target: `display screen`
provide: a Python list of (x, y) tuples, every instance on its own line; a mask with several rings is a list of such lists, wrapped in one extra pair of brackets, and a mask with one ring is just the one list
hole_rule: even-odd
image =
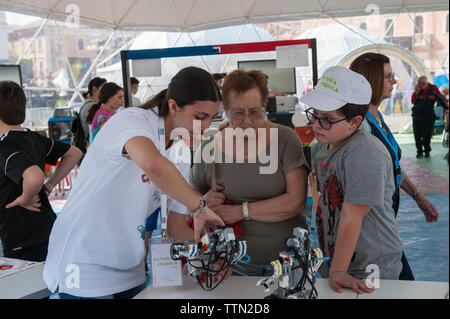
[(61, 141), (70, 140), (72, 135), (71, 130), (71, 121), (49, 121), (48, 126), (49, 124), (49, 129), (50, 137), (57, 141)]
[(0, 81), (11, 81), (15, 82), (21, 86), (22, 86), (21, 71), (20, 66), (18, 65), (0, 65)]
[(287, 68), (277, 69), (276, 64), (276, 60), (258, 60), (256, 61), (238, 61), (238, 69), (251, 70), (260, 70), (268, 76), (268, 86), (270, 91), (281, 93), (292, 94), (296, 94), (296, 87), (295, 68)]

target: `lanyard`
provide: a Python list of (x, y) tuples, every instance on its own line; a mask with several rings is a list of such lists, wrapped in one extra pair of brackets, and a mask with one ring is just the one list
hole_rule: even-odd
[(401, 174), (399, 169), (400, 167), (398, 152), (398, 145), (393, 136), (391, 132), (385, 123), (383, 118), (380, 112), (378, 112), (378, 116), (379, 115), (381, 120), (384, 127), (386, 127), (387, 137), (384, 131), (380, 126), (378, 122), (373, 115), (369, 112), (367, 112), (367, 117), (375, 126), (382, 135), (387, 143), (389, 144), (395, 155), (395, 167), (396, 185), (400, 185), (400, 182)]
[[(161, 197), (160, 201), (161, 207), (161, 229), (162, 235), (167, 229), (167, 194), (161, 190)], [(161, 155), (165, 156), (166, 151), (165, 142), (165, 134), (164, 121), (164, 117), (159, 117), (158, 126), (158, 130), (160, 146), (160, 150)]]

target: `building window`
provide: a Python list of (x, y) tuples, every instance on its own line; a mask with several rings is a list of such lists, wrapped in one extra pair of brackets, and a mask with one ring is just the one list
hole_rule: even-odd
[(82, 51), (83, 49), (84, 51), (84, 39), (78, 39), (78, 50)]
[(365, 22), (360, 22), (360, 27), (359, 25), (360, 29), (367, 30), (367, 23)]
[(415, 23), (414, 28), (414, 34), (423, 34), (423, 29), (424, 25), (423, 16), (416, 16), (414, 20)]
[(389, 19), (385, 20), (385, 37), (393, 37), (394, 35), (394, 28), (393, 21), (392, 19)]
[(444, 24), (444, 29), (445, 27), (444, 31), (445, 33), (449, 33), (449, 14), (447, 13), (445, 17)]

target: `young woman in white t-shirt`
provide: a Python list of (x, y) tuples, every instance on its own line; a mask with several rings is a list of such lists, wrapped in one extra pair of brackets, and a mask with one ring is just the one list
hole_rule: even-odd
[[(177, 127), (188, 131), (192, 137), (194, 120), (201, 120), (201, 130), (208, 128), (212, 119), (218, 112), (221, 95), (216, 83), (209, 73), (199, 68), (189, 67), (178, 72), (173, 78), (168, 88), (140, 107), (127, 108), (113, 116), (100, 130), (84, 159), (68, 199), (52, 230), (44, 272), (44, 279), (50, 291), (59, 291), (61, 298), (131, 298), (145, 283), (145, 262), (146, 252), (143, 237), (140, 231), (148, 215), (165, 202), (168, 210), (167, 227), (168, 235), (183, 240), (194, 238), (198, 242), (206, 222), (224, 226), (223, 220), (207, 207), (200, 194), (187, 183), (190, 165), (190, 152), (184, 152), (188, 146), (181, 140), (171, 141), (171, 134)], [(194, 233), (186, 224), (186, 210), (194, 215)], [(188, 154), (188, 159), (180, 160), (179, 153)], [(161, 192), (167, 193), (167, 203)]]

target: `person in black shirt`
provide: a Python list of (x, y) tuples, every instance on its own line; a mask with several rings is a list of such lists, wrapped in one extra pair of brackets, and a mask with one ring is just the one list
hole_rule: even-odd
[[(76, 147), (44, 137), (21, 126), (25, 119), (26, 99), (24, 92), (17, 83), (3, 80), (0, 84), (0, 238), (3, 248), (4, 257), (35, 261), (45, 261), (47, 253), (48, 241), (51, 230), (56, 217), (48, 199), (48, 195), (56, 184), (70, 172), (82, 155), (81, 151)], [(53, 174), (44, 185), (44, 168), (46, 163), (56, 165), (60, 158), (60, 162)]]

